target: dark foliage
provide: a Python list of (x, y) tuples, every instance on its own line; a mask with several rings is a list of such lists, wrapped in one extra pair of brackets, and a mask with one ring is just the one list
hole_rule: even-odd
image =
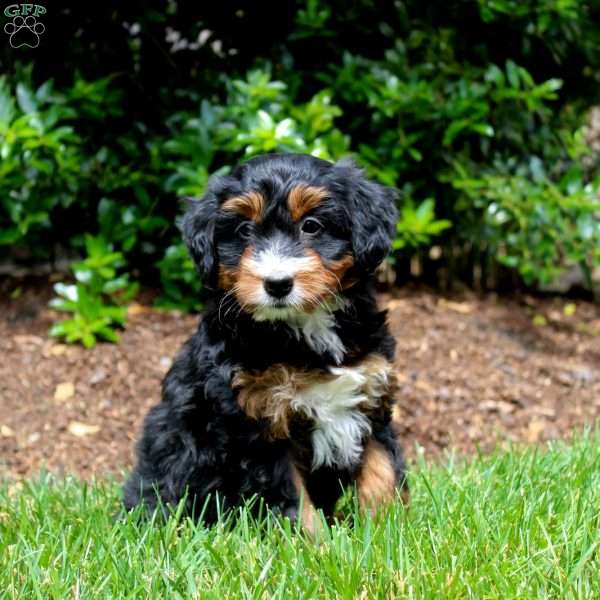
[(352, 153), (374, 178), (402, 191), (394, 258), (399, 272), (416, 252), (432, 280), (478, 279), (481, 286), (496, 285), (499, 269), (513, 269), (528, 286), (549, 282), (568, 266), (579, 265), (590, 288), (592, 270), (599, 262), (600, 235), (597, 214), (597, 157), (589, 142), (594, 133), (584, 127), (588, 109), (599, 101), (600, 6), (590, 0), (550, 0), (530, 3), (517, 0), (465, 0), (450, 2), (347, 2), (335, 1), (194, 3), (193, 2), (75, 3), (48, 6), (39, 48), (0, 46), (0, 144), (3, 150), (0, 177), (0, 251), (14, 260), (52, 259), (57, 254), (82, 255), (86, 232), (103, 239), (106, 247), (125, 255), (123, 268), (140, 280), (163, 287), (162, 305), (196, 308), (199, 291), (175, 225), (180, 196), (201, 196), (210, 173), (223, 173), (242, 158), (273, 151), (305, 152), (331, 160)]

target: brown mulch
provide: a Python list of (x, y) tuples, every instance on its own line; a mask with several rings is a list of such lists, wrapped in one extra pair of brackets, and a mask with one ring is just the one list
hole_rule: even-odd
[[(405, 289), (381, 296), (381, 303), (390, 309), (390, 324), (398, 342), (396, 363), (400, 386), (397, 416), (409, 457), (419, 445), (430, 458), (449, 448), (465, 455), (479, 449), (485, 451), (504, 441), (535, 442), (562, 437), (600, 418), (600, 306), (585, 302), (524, 297), (511, 300), (465, 294), (452, 298), (417, 289)], [(129, 324), (119, 345), (101, 343), (91, 350), (61, 344), (46, 335), (55, 314), (45, 306), (50, 294), (47, 286), (26, 289), (18, 298), (11, 300), (3, 290), (0, 306), (0, 478), (29, 476), (45, 468), (60, 475), (71, 473), (84, 477), (118, 472), (132, 464), (134, 442), (146, 410), (159, 400), (160, 383), (181, 343), (194, 331), (198, 318), (173, 312), (159, 312), (139, 304), (131, 306)]]

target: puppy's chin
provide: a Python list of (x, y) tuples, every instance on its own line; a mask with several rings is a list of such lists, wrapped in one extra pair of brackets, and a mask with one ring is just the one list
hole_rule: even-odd
[(260, 322), (267, 321), (286, 321), (295, 320), (302, 315), (307, 313), (299, 309), (291, 306), (270, 306), (257, 306), (252, 312), (252, 316), (255, 320)]
[(294, 289), (290, 294), (281, 300), (273, 298), (266, 294), (262, 287), (254, 290), (253, 298), (254, 302), (249, 302), (250, 313), (254, 320), (259, 321), (288, 321), (300, 318), (310, 310), (305, 304), (305, 300), (302, 294), (298, 289)]
[(263, 304), (254, 307), (251, 313), (253, 319), (260, 322), (271, 321), (285, 321), (293, 324), (304, 321), (317, 313), (331, 313), (346, 307), (348, 302), (345, 298), (340, 295), (332, 295), (330, 298), (322, 300), (317, 306), (311, 305), (304, 308), (299, 306), (281, 304), (277, 305), (273, 304)]

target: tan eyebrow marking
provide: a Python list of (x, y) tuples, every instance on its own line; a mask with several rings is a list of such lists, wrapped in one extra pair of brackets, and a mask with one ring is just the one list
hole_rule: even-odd
[(329, 195), (326, 188), (307, 185), (296, 185), (290, 192), (288, 196), (288, 207), (294, 221), (300, 220), (306, 213), (315, 208)]
[(225, 201), (221, 207), (225, 212), (235, 212), (240, 214), (247, 218), (259, 223), (261, 222), (264, 208), (266, 201), (264, 197), (260, 192), (254, 191), (250, 191), (238, 196), (232, 197)]

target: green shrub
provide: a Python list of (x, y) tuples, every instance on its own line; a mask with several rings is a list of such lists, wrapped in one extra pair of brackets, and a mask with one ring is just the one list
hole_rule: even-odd
[[(581, 152), (574, 152), (572, 106), (566, 106), (562, 115), (555, 105), (562, 82), (554, 77), (538, 84), (528, 70), (509, 59), (502, 67), (492, 64), (459, 64), (456, 54), (462, 30), (425, 31), (414, 28), (406, 41), (398, 42), (385, 54), (385, 60), (370, 60), (346, 54), (343, 66), (328, 83), (352, 106), (367, 104), (372, 108), (376, 141), (359, 147), (360, 156), (374, 175), (391, 184), (400, 182), (406, 196), (422, 202), (423, 212), (433, 219), (432, 205), (420, 200), (435, 192), (436, 212), (455, 224), (444, 240), (446, 248), (465, 243), (477, 245), (505, 265), (518, 270), (527, 284), (548, 283), (570, 265), (579, 264), (591, 289), (591, 270), (599, 264), (598, 182), (583, 177)], [(407, 215), (415, 215), (411, 203), (404, 209), (395, 248), (430, 242), (419, 235), (419, 227), (406, 233)], [(499, 8), (503, 3), (482, 3), (482, 9)], [(485, 17), (493, 21), (494, 10)], [(560, 14), (567, 19), (571, 11)]]
[[(62, 103), (62, 95), (54, 95), (52, 82), (46, 82), (34, 90), (24, 82), (17, 83), (13, 91), (5, 76), (0, 78), (0, 245), (8, 245), (35, 239), (35, 235), (49, 235), (52, 224), (52, 216), (59, 207), (66, 208), (76, 201), (80, 178), (85, 170), (80, 152), (81, 140), (74, 130), (71, 124), (75, 115), (74, 109)], [(36, 247), (32, 242), (31, 247), (34, 251)]]
[(138, 284), (130, 282), (128, 274), (119, 274), (119, 269), (125, 264), (122, 253), (114, 251), (112, 246), (102, 238), (85, 235), (85, 246), (87, 254), (85, 259), (72, 264), (72, 269), (76, 280), (74, 284), (57, 283), (54, 287), (58, 296), (50, 302), (50, 306), (57, 310), (72, 313), (72, 317), (58, 322), (51, 327), (50, 335), (63, 338), (68, 342), (81, 342), (87, 348), (93, 347), (98, 338), (113, 342), (120, 340), (114, 328), (124, 326), (127, 312), (125, 304), (134, 297), (138, 289)]
[(0, 257), (12, 256), (14, 245), (42, 259), (59, 247), (74, 255), (84, 252), (84, 233), (102, 237), (124, 256), (123, 271), (164, 289), (160, 302), (187, 310), (197, 308), (199, 285), (179, 241), (175, 223), (181, 196), (200, 196), (211, 173), (224, 173), (234, 164), (258, 153), (278, 151), (308, 152), (332, 160), (350, 153), (378, 180), (401, 189), (401, 216), (394, 248), (403, 257), (432, 243), (438, 246), (450, 279), (464, 275), (455, 269), (456, 257), (468, 252), (482, 261), (495, 261), (517, 272), (528, 286), (546, 282), (574, 264), (580, 265), (591, 288), (591, 272), (598, 264), (598, 159), (588, 150), (581, 132), (589, 109), (600, 101), (600, 7), (587, 0), (546, 0), (540, 3), (499, 0), (452, 2), (345, 3), (339, 0), (301, 0), (291, 3), (260, 3), (194, 7), (181, 2), (85, 5), (54, 9), (64, 28), (64, 36), (48, 36), (32, 67), (22, 67), (29, 57), (0, 47), (0, 61), (10, 66), (0, 83)]
[(201, 306), (200, 299), (201, 285), (192, 260), (185, 245), (181, 240), (166, 248), (164, 256), (157, 264), (160, 274), (161, 288), (162, 292), (155, 304), (160, 308), (175, 309), (190, 311), (198, 310)]
[(291, 152), (308, 153), (328, 160), (337, 159), (349, 151), (349, 139), (333, 126), (333, 120), (341, 114), (340, 108), (332, 104), (331, 92), (322, 90), (304, 103), (297, 103), (284, 82), (272, 80), (269, 70), (253, 70), (243, 79), (226, 80), (227, 96), (222, 106), (202, 101), (197, 114), (177, 113), (170, 119), (171, 139), (164, 144), (170, 159), (167, 166), (174, 172), (166, 179), (165, 190), (181, 196), (201, 196), (209, 175), (213, 172), (224, 172), (238, 161), (266, 152)]
[(527, 283), (532, 284), (537, 281), (547, 284), (551, 282), (569, 265), (579, 265), (587, 285), (591, 290), (593, 286), (591, 274), (594, 266), (600, 265), (600, 203), (597, 185), (583, 184), (580, 169), (574, 168), (568, 172), (556, 183), (549, 180), (538, 160), (528, 167), (512, 168), (505, 173), (499, 172), (472, 177), (462, 168), (452, 180), (453, 186), (462, 193), (463, 206), (474, 206), (482, 211), (484, 232), (481, 242), (486, 242), (495, 254), (497, 260), (509, 267), (517, 269)]
[(443, 219), (435, 219), (434, 212), (434, 199), (428, 198), (416, 208), (410, 199), (406, 200), (400, 212), (400, 216), (396, 228), (397, 234), (392, 247), (397, 250), (401, 250), (407, 248), (417, 248), (420, 246), (430, 244), (433, 238), (451, 226), (450, 221)]

